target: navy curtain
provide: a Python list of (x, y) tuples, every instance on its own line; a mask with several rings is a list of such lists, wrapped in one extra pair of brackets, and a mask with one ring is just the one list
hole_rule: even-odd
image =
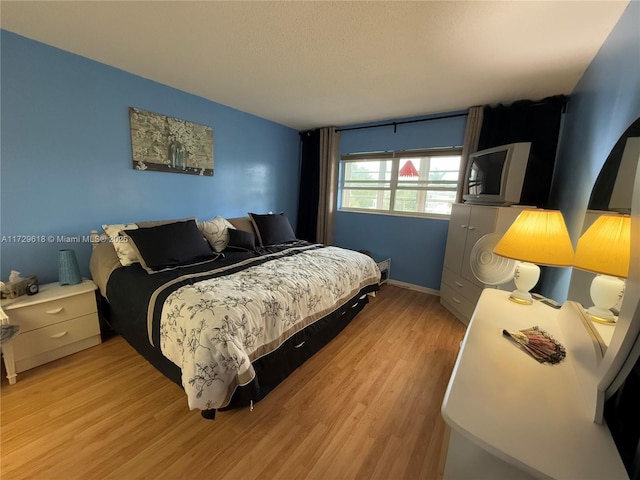
[(526, 174), (533, 184), (537, 182), (531, 177), (539, 177), (538, 184), (544, 188), (534, 194), (532, 199), (527, 199), (527, 204), (542, 207), (548, 207), (551, 178), (555, 161), (562, 116), (567, 100), (566, 95), (557, 95), (537, 101), (527, 100), (520, 100), (509, 105), (485, 106), (483, 114), (483, 121), (478, 143), (478, 150), (480, 150), (516, 142), (531, 142), (530, 160)]
[(320, 129), (305, 131), (299, 133), (301, 141), (301, 166), (297, 223), (296, 234), (297, 238), (315, 243), (317, 236), (318, 210), (320, 190), (320, 185), (319, 181), (320, 173)]

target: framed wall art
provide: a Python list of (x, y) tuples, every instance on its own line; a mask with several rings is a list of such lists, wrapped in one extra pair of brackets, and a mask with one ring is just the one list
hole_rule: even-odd
[(213, 131), (211, 127), (167, 116), (130, 107), (129, 112), (132, 149), (133, 168), (139, 170), (160, 171), (198, 175), (213, 176), (214, 168), (213, 145)]

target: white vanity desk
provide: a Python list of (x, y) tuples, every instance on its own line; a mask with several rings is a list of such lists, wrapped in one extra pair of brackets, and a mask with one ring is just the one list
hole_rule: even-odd
[[(580, 380), (580, 358), (585, 351), (589, 356), (594, 349), (593, 345), (567, 338), (565, 325), (561, 330), (559, 319), (583, 328), (574, 303), (569, 302), (559, 311), (536, 301), (532, 306), (518, 305), (508, 300), (509, 292), (485, 288), (478, 303), (463, 341), (442, 405), (442, 414), (451, 431), (444, 475), (444, 479), (550, 478), (578, 480), (593, 479), (629, 479), (607, 426), (594, 423)], [(503, 329), (521, 330), (535, 325), (542, 327), (567, 348), (567, 356), (561, 363), (554, 365), (540, 364), (502, 333)]]

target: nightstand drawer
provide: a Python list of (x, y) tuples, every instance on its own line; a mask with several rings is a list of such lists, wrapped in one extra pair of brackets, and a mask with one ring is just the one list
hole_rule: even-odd
[(25, 333), (21, 333), (13, 340), (14, 344), (14, 354), (16, 363), (23, 359), (36, 356), (42, 353), (62, 347), (85, 339), (100, 334), (99, 322), (95, 313), (84, 316), (52, 325)]
[(95, 293), (91, 290), (90, 292), (50, 301), (31, 305), (16, 309), (6, 310), (11, 323), (20, 325), (21, 329), (21, 334), (19, 337), (32, 330), (66, 321), (72, 319), (97, 312), (97, 308), (95, 298)]

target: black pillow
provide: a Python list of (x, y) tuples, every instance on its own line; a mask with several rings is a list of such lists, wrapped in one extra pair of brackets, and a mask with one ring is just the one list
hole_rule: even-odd
[(152, 273), (180, 266), (193, 264), (213, 259), (215, 255), (209, 244), (198, 228), (194, 219), (192, 219), (187, 221), (183, 221), (157, 226), (124, 231), (132, 242), (134, 248), (137, 252), (143, 267), (147, 272)]
[(229, 236), (229, 241), (226, 249), (245, 250), (251, 251), (255, 250), (255, 237), (252, 233), (248, 232), (242, 230), (229, 228), (228, 230)]
[(259, 214), (249, 213), (252, 222), (261, 246), (265, 246), (279, 244), (297, 240), (289, 221), (287, 217), (284, 213), (276, 214), (267, 214), (263, 215)]

